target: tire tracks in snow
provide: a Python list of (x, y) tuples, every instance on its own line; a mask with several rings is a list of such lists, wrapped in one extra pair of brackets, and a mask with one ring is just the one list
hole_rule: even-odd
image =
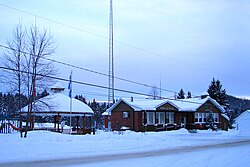
[(183, 146), (175, 148), (171, 148), (155, 150), (142, 152), (122, 153), (105, 154), (101, 155), (91, 156), (83, 156), (67, 158), (53, 159), (45, 160), (23, 161), (18, 162), (14, 162), (0, 163), (0, 167), (56, 167), (61, 166), (63, 167), (77, 165), (81, 165), (93, 163), (101, 163), (106, 161), (119, 160), (138, 158), (143, 158), (159, 156), (163, 156), (177, 154), (192, 152), (205, 150), (214, 149), (227, 148), (240, 146), (245, 145), (250, 145), (250, 140), (242, 140), (238, 141), (234, 141), (228, 142), (223, 143), (211, 144), (196, 146)]

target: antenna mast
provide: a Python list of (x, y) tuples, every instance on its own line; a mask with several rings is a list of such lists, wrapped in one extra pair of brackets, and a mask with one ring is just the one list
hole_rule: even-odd
[(108, 107), (110, 107), (114, 102), (114, 69), (113, 46), (113, 11), (112, 0), (110, 0), (110, 5), (109, 22), (109, 81), (108, 98)]

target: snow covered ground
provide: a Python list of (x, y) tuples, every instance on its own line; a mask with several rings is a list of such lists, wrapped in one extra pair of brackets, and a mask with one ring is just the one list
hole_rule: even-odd
[[(66, 163), (61, 163), (60, 166), (71, 166), (75, 167), (86, 166), (128, 166), (129, 163), (132, 166), (158, 166), (216, 166), (247, 166), (250, 162), (249, 156), (250, 154), (250, 136), (243, 136), (237, 131), (228, 131), (230, 132), (220, 131), (216, 132), (210, 131), (198, 131), (198, 133), (189, 133), (184, 128), (177, 131), (139, 133), (127, 131), (120, 134), (117, 132), (107, 132), (99, 131), (94, 135), (72, 135), (56, 133), (45, 131), (34, 131), (28, 133), (28, 138), (20, 138), (20, 133), (4, 134), (0, 134), (0, 166), (14, 166), (22, 164), (26, 161), (44, 162), (61, 161), (73, 160)], [(223, 145), (223, 143), (233, 143), (237, 141), (237, 144), (229, 144)], [(55, 165), (52, 162), (50, 166), (59, 166), (59, 164)], [(89, 161), (82, 161), (85, 159), (89, 159)], [(241, 141), (249, 141), (247, 142), (239, 142)]]

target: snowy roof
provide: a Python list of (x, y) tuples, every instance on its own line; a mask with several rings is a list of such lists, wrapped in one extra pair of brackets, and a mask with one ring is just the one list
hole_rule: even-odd
[(236, 119), (236, 123), (237, 122), (241, 120), (248, 119), (250, 120), (250, 110), (247, 110), (242, 113), (237, 117), (236, 117), (235, 121)]
[(230, 118), (225, 114), (220, 114), (228, 121), (230, 121)]
[(209, 97), (207, 97), (203, 99), (198, 98), (194, 98), (179, 100), (163, 100), (141, 99), (137, 100), (135, 99), (134, 98), (132, 102), (130, 99), (120, 99), (110, 108), (106, 111), (112, 111), (120, 102), (124, 102), (125, 103), (136, 111), (149, 110), (155, 110), (159, 107), (163, 105), (168, 103), (177, 108), (179, 112), (180, 111), (184, 111), (186, 112), (188, 111), (193, 112), (195, 111), (206, 102), (209, 101), (217, 107), (220, 111), (224, 113), (225, 111), (223, 107), (221, 106), (214, 100), (208, 96)]
[(202, 91), (201, 96), (208, 96), (209, 95), (207, 91), (203, 92)]
[(108, 116), (110, 114), (108, 113), (110, 112), (106, 111), (102, 113), (102, 116)]
[[(69, 114), (70, 112), (70, 101), (71, 101), (70, 97), (67, 96), (62, 93), (56, 93), (47, 96), (36, 101), (34, 105), (39, 106), (39, 109), (36, 109), (35, 114), (39, 115), (40, 114), (49, 114), (57, 112), (59, 112), (62, 114)], [(93, 114), (93, 112), (91, 108), (87, 105), (80, 101), (76, 99), (72, 98), (72, 109), (71, 114), (75, 115), (86, 114)], [(22, 109), (23, 112), (27, 111), (27, 106)]]
[(56, 83), (52, 86), (50, 87), (53, 89), (57, 88), (61, 89), (65, 89), (65, 87), (59, 82)]

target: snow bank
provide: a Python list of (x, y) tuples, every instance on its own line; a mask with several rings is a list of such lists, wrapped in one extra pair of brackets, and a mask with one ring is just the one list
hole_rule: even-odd
[[(0, 134), (0, 146), (1, 150), (0, 155), (0, 162), (8, 162), (19, 161), (36, 160), (49, 159), (66, 158), (82, 156), (93, 156), (107, 154), (129, 153), (150, 151), (162, 149), (169, 149), (199, 145), (213, 144), (246, 139), (240, 136), (238, 132), (232, 131), (227, 132), (221, 131), (216, 132), (212, 131), (199, 131), (196, 133), (190, 133), (185, 129), (181, 129), (176, 131), (152, 132), (139, 133), (131, 131), (125, 131), (121, 133), (117, 132), (111, 132), (97, 131), (96, 135), (72, 135), (57, 133), (46, 131), (30, 131), (27, 138), (20, 138), (20, 133), (4, 134)], [(21, 153), (17, 151), (19, 149)]]

